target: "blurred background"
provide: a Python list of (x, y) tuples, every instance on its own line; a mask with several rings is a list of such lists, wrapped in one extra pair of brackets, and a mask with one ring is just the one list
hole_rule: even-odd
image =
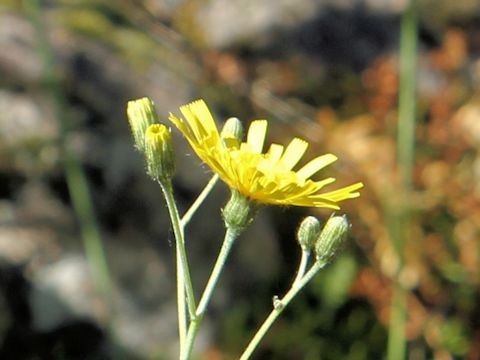
[[(177, 357), (177, 336), (173, 237), (160, 188), (145, 175), (142, 156), (134, 150), (125, 112), (127, 100), (145, 96), (152, 97), (162, 120), (181, 105), (198, 98), (206, 99), (219, 123), (234, 115), (247, 124), (256, 117), (269, 119), (268, 141), (286, 143), (295, 135), (311, 142), (306, 159), (325, 152), (335, 153), (340, 160), (321, 174), (337, 177), (337, 186), (364, 181), (361, 198), (343, 203), (341, 213), (346, 213), (352, 224), (350, 242), (337, 260), (312, 281), (275, 324), (253, 358), (258, 359), (361, 359), (402, 358), (401, 344), (405, 342), (407, 359), (480, 359), (480, 57), (480, 3), (475, 0), (420, 0), (414, 14), (418, 18), (415, 87), (415, 126), (411, 143), (397, 140), (401, 23), (408, 1), (396, 0), (114, 0), (2, 0), (0, 7), (0, 359), (171, 359)], [(294, 237), (298, 224), (305, 215), (315, 215), (323, 221), (331, 214), (325, 210), (264, 207), (251, 228), (236, 243), (197, 340), (195, 355), (198, 359), (236, 359), (271, 309), (273, 295), (283, 295), (294, 277), (301, 252)], [(229, 194), (223, 183), (216, 188), (187, 229), (187, 245), (195, 288), (200, 294), (224, 236), (219, 212)], [(174, 131), (178, 170), (174, 183), (179, 208), (185, 211), (212, 175), (197, 159), (178, 132)], [(406, 173), (398, 167), (398, 152), (415, 145), (414, 163)], [(396, 294), (405, 307), (405, 325), (391, 306)]]

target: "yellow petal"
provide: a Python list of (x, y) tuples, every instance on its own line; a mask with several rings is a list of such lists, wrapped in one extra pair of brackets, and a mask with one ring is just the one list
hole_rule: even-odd
[(267, 127), (267, 120), (256, 120), (251, 123), (248, 131), (247, 138), (247, 143), (250, 147), (251, 151), (254, 153), (260, 154), (262, 151), (265, 139)]
[(334, 202), (327, 199), (316, 199), (309, 197), (303, 197), (305, 198), (300, 198), (291, 202), (292, 205), (300, 206), (315, 207), (323, 207), (337, 210), (341, 208)]
[(324, 180), (314, 182), (316, 188), (316, 192), (325, 186), (330, 184), (336, 181), (336, 179), (332, 177), (328, 177), (330, 178), (322, 179)]
[(304, 184), (300, 184), (298, 185), (302, 187), (301, 188), (294, 196), (291, 196), (294, 198), (313, 195), (323, 188), (325, 186), (334, 182), (335, 182), (335, 178), (331, 177), (315, 182), (310, 180), (306, 180)]
[(294, 138), (289, 144), (286, 149), (280, 161), (283, 165), (286, 170), (291, 170), (300, 160), (305, 153), (308, 147), (308, 143), (303, 140), (298, 138)]
[(363, 183), (359, 182), (346, 187), (342, 188), (329, 192), (313, 196), (314, 198), (323, 199), (327, 199), (336, 202), (357, 197), (361, 195), (355, 191), (363, 187)]
[(192, 130), (195, 136), (198, 141), (202, 141), (208, 134), (216, 133), (216, 136), (219, 136), (217, 127), (213, 118), (207, 106), (203, 100), (198, 100), (179, 108), (186, 119)]
[(270, 147), (266, 155), (267, 155), (267, 159), (273, 163), (274, 163), (278, 162), (281, 157), (282, 156), (284, 147), (281, 145), (273, 143)]
[(170, 112), (169, 119), (184, 135), (188, 140), (192, 141), (196, 141), (195, 137), (191, 129), (186, 123), (183, 119), (179, 118), (173, 114), (171, 113)]
[(297, 171), (297, 175), (302, 178), (307, 179), (309, 178), (326, 166), (336, 161), (337, 157), (332, 154), (326, 154), (316, 158), (312, 160), (304, 166), (299, 170)]

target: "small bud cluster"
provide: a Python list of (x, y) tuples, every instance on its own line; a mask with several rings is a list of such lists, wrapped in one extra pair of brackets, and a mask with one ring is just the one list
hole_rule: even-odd
[(140, 151), (144, 153), (147, 167), (147, 173), (154, 179), (160, 181), (165, 181), (169, 179), (173, 176), (175, 168), (174, 163), (174, 153), (170, 130), (164, 125), (159, 123), (153, 102), (147, 98), (141, 98), (141, 99), (129, 101), (127, 107), (127, 113), (136, 148)]
[(241, 121), (237, 118), (233, 117), (228, 119), (225, 123), (221, 132), (221, 137), (226, 147), (234, 147), (238, 148), (239, 147), (243, 137), (243, 127)]
[(315, 248), (317, 261), (321, 261), (327, 263), (331, 262), (340, 248), (342, 247), (346, 240), (350, 227), (346, 216), (331, 216), (325, 225), (316, 243)]
[(316, 218), (312, 216), (307, 216), (301, 223), (298, 230), (297, 235), (297, 239), (303, 251), (307, 251), (309, 252), (313, 250), (316, 242), (320, 234), (320, 222)]
[(350, 226), (346, 217), (347, 216), (332, 216), (327, 222), (320, 232), (320, 225), (317, 219), (311, 216), (304, 219), (301, 223), (297, 235), (297, 239), (303, 251), (310, 251), (314, 249), (317, 261), (327, 263), (331, 262), (346, 240)]
[(242, 233), (244, 229), (248, 227), (252, 221), (257, 209), (257, 206), (238, 192), (234, 190), (232, 190), (230, 199), (222, 210), (222, 214), (226, 227), (238, 233)]

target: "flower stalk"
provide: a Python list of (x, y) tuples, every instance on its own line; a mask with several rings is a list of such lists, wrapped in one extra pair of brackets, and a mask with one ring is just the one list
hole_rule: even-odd
[(194, 342), (208, 305), (213, 295), (214, 290), (226, 263), (227, 258), (230, 253), (234, 243), (239, 234), (235, 230), (227, 229), (223, 243), (220, 251), (204, 291), (202, 295), (197, 309), (195, 314), (192, 318), (188, 331), (184, 351), (181, 355), (181, 359), (185, 360), (189, 359), (193, 348)]
[(180, 351), (182, 353), (186, 339), (187, 330), (186, 303), (191, 320), (195, 317), (196, 307), (191, 277), (186, 253), (183, 229), (176, 204), (174, 198), (171, 182), (160, 183), (167, 204), (174, 233), (176, 246), (177, 280), (177, 292), (179, 331), (179, 336), (181, 348)]
[[(293, 299), (317, 273), (332, 261), (334, 255), (343, 244), (348, 234), (349, 226), (345, 216), (333, 216), (327, 222), (319, 235), (317, 231), (317, 223), (315, 218), (308, 217), (302, 222), (297, 235), (300, 244), (302, 248), (302, 257), (296, 277), (291, 287), (282, 299), (274, 298), (273, 309), (252, 339), (241, 356), (240, 360), (248, 360), (260, 342), (273, 324)], [(315, 234), (317, 238), (314, 245), (316, 253), (316, 261), (304, 275), (307, 257), (306, 253), (309, 253), (304, 244), (310, 244)]]
[(231, 198), (223, 209), (222, 214), (226, 227), (226, 231), (224, 240), (218, 256), (206, 286), (200, 299), (195, 315), (192, 319), (188, 332), (186, 341), (185, 350), (181, 358), (185, 360), (189, 359), (194, 343), (197, 334), (208, 305), (213, 295), (214, 290), (226, 263), (227, 258), (237, 237), (241, 234), (252, 221), (257, 209), (255, 205), (243, 197), (237, 191), (232, 191)]
[(320, 261), (316, 261), (304, 276), (299, 281), (295, 282), (282, 299), (277, 300), (273, 309), (247, 346), (240, 358), (240, 360), (245, 360), (249, 359), (259, 344), (273, 324), (299, 292), (304, 288), (306, 284), (312, 280), (313, 278), (327, 263)]
[(216, 174), (212, 176), (212, 177), (194, 202), (187, 211), (182, 217), (181, 222), (181, 226), (184, 228), (190, 221), (201, 205), (217, 183), (219, 179), (218, 175)]

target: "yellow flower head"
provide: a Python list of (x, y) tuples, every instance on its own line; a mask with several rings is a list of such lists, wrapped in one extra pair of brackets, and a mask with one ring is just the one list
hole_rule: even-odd
[(316, 157), (298, 170), (293, 170), (304, 154), (308, 146), (307, 142), (296, 137), (285, 147), (278, 144), (272, 144), (267, 152), (262, 153), (267, 127), (267, 120), (256, 120), (252, 122), (248, 130), (246, 142), (237, 143), (233, 142), (223, 142), (211, 113), (203, 100), (198, 100), (179, 108), (185, 119), (179, 118), (171, 113), (169, 118), (179, 130), (183, 133), (196, 153), (224, 182), (247, 198), (259, 203), (316, 207), (325, 207), (335, 209), (340, 209), (336, 202), (360, 196), (357, 190), (363, 187), (363, 183), (358, 183), (329, 192), (319, 193), (323, 187), (335, 181), (332, 177), (317, 181), (309, 179), (316, 173), (337, 159), (333, 154), (327, 154)]

